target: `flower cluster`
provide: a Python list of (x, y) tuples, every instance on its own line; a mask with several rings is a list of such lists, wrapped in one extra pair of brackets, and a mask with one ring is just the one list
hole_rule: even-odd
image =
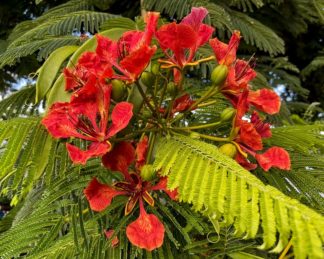
[(223, 83), (219, 85), (219, 89), (223, 94), (232, 104), (236, 109), (236, 115), (233, 121), (232, 131), (229, 138), (236, 147), (238, 152), (235, 158), (242, 166), (249, 170), (257, 168), (257, 165), (249, 162), (247, 158), (248, 154), (254, 157), (262, 168), (267, 172), (271, 167), (275, 167), (286, 170), (290, 170), (290, 158), (288, 152), (282, 148), (276, 147), (272, 147), (263, 154), (258, 154), (255, 152), (263, 149), (262, 138), (267, 138), (271, 137), (270, 124), (263, 122), (260, 118), (259, 114), (254, 110), (251, 117), (250, 122), (243, 119), (248, 110), (252, 106), (261, 111), (268, 114), (275, 114), (279, 112), (280, 108), (280, 98), (274, 91), (267, 89), (261, 89), (256, 91), (250, 90), (249, 82), (256, 77), (256, 72), (250, 67), (249, 63), (243, 60), (237, 59), (236, 54), (240, 40), (240, 33), (235, 30), (228, 44), (221, 42), (217, 38), (210, 40), (210, 44), (214, 52), (219, 65), (228, 71), (227, 76)]
[[(161, 246), (164, 238), (164, 225), (155, 215), (146, 213), (144, 202), (153, 207), (155, 201), (151, 195), (155, 190), (158, 196), (163, 190), (173, 200), (177, 200), (177, 190), (167, 190), (167, 179), (154, 172), (149, 164), (154, 157), (152, 152), (156, 137), (174, 133), (187, 134), (190, 127), (181, 127), (179, 122), (194, 109), (199, 109), (199, 104), (208, 105), (216, 93), (222, 93), (235, 108), (235, 115), (233, 119), (232, 128), (227, 138), (219, 138), (212, 135), (205, 135), (195, 131), (198, 136), (227, 143), (219, 148), (227, 155), (226, 144), (234, 151), (232, 157), (243, 166), (250, 170), (258, 167), (247, 158), (254, 158), (266, 172), (272, 167), (289, 170), (290, 166), (289, 154), (281, 147), (272, 147), (263, 153), (256, 153), (263, 150), (262, 139), (271, 137), (270, 125), (264, 122), (255, 109), (268, 114), (276, 114), (280, 108), (280, 97), (270, 89), (252, 90), (248, 83), (257, 75), (249, 63), (236, 57), (240, 39), (240, 33), (235, 31), (227, 45), (217, 39), (211, 39), (214, 29), (202, 22), (208, 13), (205, 8), (192, 8), (192, 12), (179, 23), (174, 22), (157, 27), (159, 13), (149, 12), (145, 18), (146, 26), (145, 31), (126, 31), (117, 42), (101, 35), (96, 35), (97, 45), (95, 52), (83, 52), (74, 68), (66, 68), (63, 72), (65, 79), (65, 90), (71, 93), (70, 102), (57, 102), (49, 110), (42, 122), (52, 136), (58, 139), (67, 139), (66, 147), (73, 163), (85, 165), (90, 158), (100, 157), (104, 168), (122, 173), (124, 179), (111, 185), (101, 183), (95, 177), (83, 191), (93, 211), (104, 211), (116, 196), (127, 196), (128, 200), (125, 206), (125, 215), (131, 214), (138, 203), (139, 217), (127, 226), (126, 234), (131, 243), (139, 247), (150, 251)], [(197, 100), (184, 90), (184, 77), (186, 68), (216, 59), (219, 64), (211, 74), (212, 88)], [(165, 56), (158, 60), (160, 66), (155, 74), (146, 70), (158, 48), (151, 43), (154, 37)], [(198, 48), (209, 42), (215, 55), (200, 59), (195, 59)], [(129, 98), (125, 101), (126, 97), (136, 86), (143, 101), (139, 104)], [(190, 129), (199, 129), (208, 127), (213, 124), (194, 126)], [(105, 232), (109, 239), (115, 232), (111, 229)], [(114, 238), (111, 245), (118, 245), (118, 239)], [(121, 84), (124, 94), (119, 94)], [(148, 90), (142, 90), (143, 83)], [(245, 119), (251, 114), (250, 121)], [(146, 136), (149, 131), (150, 139)]]

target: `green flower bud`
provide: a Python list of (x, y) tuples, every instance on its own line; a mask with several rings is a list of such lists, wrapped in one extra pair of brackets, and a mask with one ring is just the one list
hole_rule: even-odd
[(224, 154), (232, 158), (234, 158), (236, 156), (237, 152), (236, 146), (234, 144), (230, 143), (227, 143), (225, 144), (220, 147), (219, 146), (219, 151)]
[(115, 101), (121, 101), (125, 96), (127, 92), (127, 90), (126, 86), (124, 82), (120, 80), (115, 79), (111, 81), (112, 85), (112, 99)]
[(234, 116), (236, 112), (237, 111), (233, 108), (231, 107), (227, 107), (229, 108), (224, 109), (220, 116), (221, 121), (226, 121), (231, 120)]
[(142, 83), (148, 87), (153, 86), (155, 82), (155, 76), (154, 74), (150, 72), (144, 71), (141, 76), (141, 79)]
[(228, 67), (225, 65), (219, 65), (212, 71), (211, 78), (212, 83), (216, 86), (222, 85), (226, 79), (228, 74)]
[(173, 83), (175, 82), (169, 82), (167, 86), (167, 92), (171, 95), (175, 95), (177, 92), (177, 86)]
[(155, 75), (157, 75), (159, 73), (160, 69), (160, 65), (161, 64), (156, 63), (152, 64), (151, 68), (151, 72)]
[(140, 175), (143, 180), (145, 181), (149, 181), (155, 178), (156, 174), (155, 170), (153, 169), (153, 165), (149, 164), (147, 164), (142, 167)]

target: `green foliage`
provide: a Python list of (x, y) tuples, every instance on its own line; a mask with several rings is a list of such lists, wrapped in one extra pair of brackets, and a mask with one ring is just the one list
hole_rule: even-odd
[(34, 53), (39, 50), (39, 59), (44, 58), (56, 49), (66, 45), (75, 45), (80, 43), (79, 37), (69, 36), (58, 36), (54, 37), (50, 37), (41, 39), (37, 39), (33, 41), (29, 42), (23, 43), (19, 45), (7, 48), (5, 52), (0, 55), (1, 59), (0, 67), (7, 65), (12, 65), (16, 63), (20, 58), (28, 56)]
[[(216, 147), (200, 141), (178, 136), (160, 142), (154, 166), (157, 170), (161, 170), (160, 174), (168, 177), (168, 185), (170, 189), (178, 188), (180, 202), (184, 201), (193, 204), (193, 208), (221, 221), (228, 225), (234, 224), (236, 235), (246, 238), (255, 238), (258, 232), (262, 232), (263, 243), (259, 248), (264, 249), (270, 249), (274, 252), (280, 252), (287, 244), (291, 237), (294, 250), (302, 253), (296, 255), (302, 257), (307, 255), (318, 259), (323, 256), (322, 246), (324, 241), (321, 231), (324, 226), (324, 221), (323, 217), (297, 201), (285, 196), (275, 188), (264, 184), (252, 174), (241, 167), (234, 161), (219, 152)], [(309, 231), (308, 235), (304, 235), (305, 228)]]
[(318, 56), (316, 57), (312, 60), (310, 64), (303, 69), (302, 74), (305, 76), (310, 75), (311, 73), (324, 66), (324, 56)]
[(0, 172), (0, 180), (1, 194), (11, 198), (11, 204), (16, 205), (19, 199), (23, 199), (31, 190), (35, 182), (43, 173), (49, 159), (49, 152), (53, 144), (53, 140), (39, 123), (39, 119), (25, 118), (21, 118), (0, 122), (0, 140), (1, 150), (0, 157), (1, 161)]
[(9, 44), (5, 52), (0, 55), (1, 60), (0, 67), (7, 65), (13, 65), (19, 58), (24, 57), (40, 50), (39, 59), (45, 58), (49, 54), (57, 48), (67, 45), (73, 45), (80, 42), (80, 38), (71, 35), (77, 33), (89, 32), (93, 34), (99, 30), (100, 24), (107, 20), (117, 16), (101, 12), (89, 11), (90, 6), (87, 1), (71, 1), (49, 11), (42, 16), (34, 20), (26, 21), (18, 25), (13, 31), (8, 39)]
[(2, 119), (9, 119), (21, 116), (25, 116), (38, 115), (39, 113), (39, 106), (34, 104), (35, 94), (36, 90), (35, 86), (26, 86), (20, 90), (11, 94), (6, 98), (4, 100), (0, 101), (0, 114)]
[(51, 54), (40, 69), (39, 69), (38, 73), (39, 73), (36, 85), (36, 99), (35, 101), (36, 103), (43, 99), (48, 91), (51, 87), (53, 83), (56, 78), (57, 73), (65, 59), (71, 55), (78, 47), (79, 46), (65, 46), (58, 49), (57, 49), (53, 52)]
[(264, 25), (258, 21), (241, 12), (231, 11), (231, 15), (234, 27), (242, 32), (242, 34), (246, 43), (256, 46), (258, 49), (269, 52), (269, 54), (274, 55), (280, 54), (284, 53), (284, 42), (272, 29), (268, 28)]

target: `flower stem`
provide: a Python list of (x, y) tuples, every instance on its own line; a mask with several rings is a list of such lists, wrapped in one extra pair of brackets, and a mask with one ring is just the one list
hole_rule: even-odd
[(289, 242), (279, 257), (279, 259), (283, 259), (285, 257), (289, 250), (292, 245), (292, 241), (290, 240)]
[(202, 138), (203, 138), (219, 142), (228, 142), (229, 140), (229, 138), (223, 138), (212, 136), (199, 133), (196, 133)]
[(142, 87), (138, 81), (137, 80), (136, 84), (141, 95), (148, 107), (151, 111), (153, 114), (157, 115), (155, 110), (148, 100), (146, 95)]
[(149, 164), (151, 162), (152, 154), (155, 143), (156, 136), (156, 132), (150, 132), (149, 141), (149, 146), (146, 158), (146, 162)]
[(178, 129), (182, 130), (180, 129), (190, 130), (201, 129), (213, 127), (218, 125), (221, 124), (221, 121), (216, 122), (207, 124), (195, 125), (196, 126), (180, 127), (172, 127), (173, 129), (177, 129), (180, 130)]

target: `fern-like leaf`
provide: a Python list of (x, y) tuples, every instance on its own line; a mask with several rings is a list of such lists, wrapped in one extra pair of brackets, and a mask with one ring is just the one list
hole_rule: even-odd
[[(315, 250), (322, 254), (321, 246), (324, 241), (323, 234), (320, 230), (324, 228), (324, 221), (323, 217), (297, 201), (286, 196), (271, 186), (264, 185), (261, 181), (230, 158), (220, 153), (217, 148), (209, 144), (182, 136), (178, 136), (160, 142), (154, 164), (155, 170), (160, 170), (160, 174), (168, 177), (168, 185), (170, 189), (178, 188), (180, 202), (184, 201), (193, 204), (193, 208), (223, 221), (227, 224), (234, 224), (238, 236), (245, 235), (246, 238), (254, 238), (258, 231), (262, 231), (263, 243), (259, 248), (268, 249), (274, 247), (273, 251), (280, 252), (287, 243), (281, 236), (292, 238), (293, 247), (297, 250), (302, 250), (312, 258)], [(316, 230), (312, 232), (312, 239), (303, 235), (303, 229), (309, 227)], [(282, 220), (288, 220), (287, 229), (283, 230), (279, 225)], [(248, 218), (249, 214), (256, 217)], [(284, 211), (284, 214), (280, 213), (279, 209)], [(287, 215), (286, 219), (281, 215)], [(279, 233), (279, 238), (275, 234)]]

